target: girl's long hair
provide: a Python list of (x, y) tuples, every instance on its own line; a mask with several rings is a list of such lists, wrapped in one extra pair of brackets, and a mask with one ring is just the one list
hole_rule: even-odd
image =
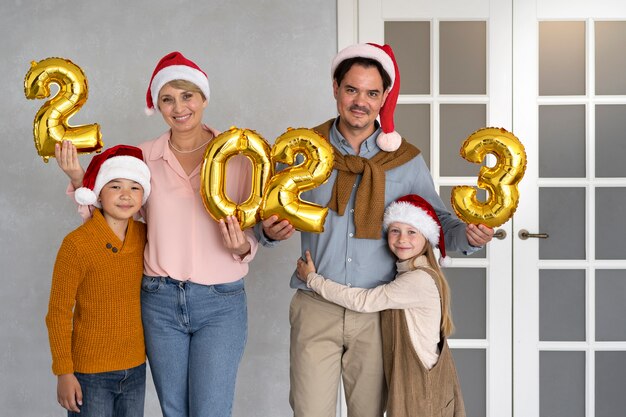
[(454, 324), (452, 319), (451, 304), (451, 292), (447, 281), (438, 263), (436, 255), (430, 242), (427, 239), (424, 248), (424, 249), (419, 256), (424, 255), (426, 256), (430, 267), (435, 273), (438, 286), (440, 290), (441, 306), (441, 323), (440, 328), (443, 335), (447, 337), (454, 332)]

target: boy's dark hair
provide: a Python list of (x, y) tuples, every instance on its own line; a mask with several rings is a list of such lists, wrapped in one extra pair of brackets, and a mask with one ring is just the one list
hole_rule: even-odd
[(367, 68), (372, 66), (376, 67), (381, 76), (383, 83), (383, 91), (386, 91), (391, 85), (391, 79), (390, 77), (379, 62), (373, 59), (361, 57), (353, 57), (345, 60), (338, 64), (333, 75), (333, 79), (340, 85), (346, 73), (350, 70), (353, 65), (357, 64)]

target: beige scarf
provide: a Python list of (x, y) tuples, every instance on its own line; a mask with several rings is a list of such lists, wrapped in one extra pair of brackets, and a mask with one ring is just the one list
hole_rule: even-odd
[[(356, 195), (354, 219), (356, 230), (356, 237), (366, 239), (377, 239), (381, 237), (385, 198), (385, 171), (402, 165), (417, 156), (420, 152), (418, 148), (403, 139), (400, 148), (393, 152), (380, 151), (377, 155), (370, 159), (352, 155), (342, 155), (333, 145), (334, 157), (334, 167), (338, 172), (333, 188), (331, 198), (326, 206), (340, 215), (344, 215), (345, 209), (349, 200), (353, 187), (358, 175), (363, 175)], [(328, 138), (334, 118), (313, 129)]]

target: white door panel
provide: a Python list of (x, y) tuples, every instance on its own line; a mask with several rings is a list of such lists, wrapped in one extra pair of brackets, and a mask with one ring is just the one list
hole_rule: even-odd
[[(485, 105), (486, 125), (510, 128), (525, 145), (528, 162), (525, 178), (519, 185), (521, 201), (513, 219), (502, 227), (507, 238), (491, 242), (484, 258), (456, 258), (448, 275), (485, 270), (484, 324), (486, 329), (484, 338), (462, 338), (451, 340), (456, 353), (484, 351), (484, 370), (468, 367), (470, 381), (484, 379), (485, 416), (611, 417), (624, 415), (620, 402), (623, 376), (626, 372), (626, 257), (621, 237), (626, 234), (623, 212), (626, 201), (626, 152), (626, 75), (626, 2), (619, 0), (438, 0), (338, 0), (338, 48), (357, 42), (385, 43), (386, 26), (399, 22), (428, 22), (430, 29), (430, 90), (426, 93), (400, 95), (399, 105), (427, 106), (430, 116), (418, 120), (431, 125), (427, 129), (430, 169), (440, 191), (458, 184), (476, 184), (472, 176), (444, 175), (446, 138), (442, 129), (446, 106), (457, 104)], [(486, 90), (484, 94), (440, 94), (442, 56), (440, 32), (447, 22), (486, 21)], [(548, 233), (548, 239), (518, 237), (522, 230), (535, 234)], [(470, 294), (456, 292), (453, 284), (453, 303)], [(464, 385), (464, 391), (476, 396), (474, 384)], [(570, 90), (560, 88), (571, 80), (578, 80)], [(483, 415), (468, 408), (468, 417)]]

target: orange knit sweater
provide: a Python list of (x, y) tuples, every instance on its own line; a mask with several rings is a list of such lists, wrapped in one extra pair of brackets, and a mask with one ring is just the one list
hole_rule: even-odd
[(46, 319), (52, 356), (52, 371), (57, 375), (76, 372), (87, 373), (99, 373), (132, 368), (145, 362), (145, 352), (140, 303), (141, 282), (143, 271), (143, 254), (146, 238), (146, 224), (130, 219), (124, 242), (120, 241), (110, 228), (99, 210), (95, 210), (91, 219), (66, 236), (59, 250), (54, 268), (48, 312)]

